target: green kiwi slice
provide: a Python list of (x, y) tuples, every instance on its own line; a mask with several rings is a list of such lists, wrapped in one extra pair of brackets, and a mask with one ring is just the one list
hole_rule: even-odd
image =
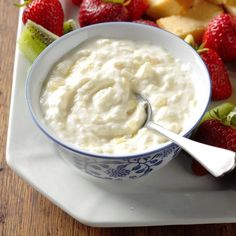
[(33, 62), (42, 51), (50, 44), (58, 38), (58, 36), (49, 31), (40, 25), (37, 24), (30, 20), (28, 20), (24, 27), (22, 32), (18, 40), (19, 49), (30, 62)]

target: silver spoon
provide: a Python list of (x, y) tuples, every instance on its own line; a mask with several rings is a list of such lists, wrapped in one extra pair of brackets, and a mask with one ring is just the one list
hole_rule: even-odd
[(183, 149), (188, 153), (203, 166), (214, 176), (217, 177), (221, 176), (231, 171), (235, 168), (236, 164), (236, 153), (232, 151), (200, 143), (181, 136), (168, 130), (157, 124), (152, 121), (152, 109), (150, 104), (148, 100), (140, 95), (141, 94), (136, 94), (138, 100), (144, 104), (147, 115), (146, 122), (145, 120), (144, 126), (149, 129), (156, 131), (171, 140)]

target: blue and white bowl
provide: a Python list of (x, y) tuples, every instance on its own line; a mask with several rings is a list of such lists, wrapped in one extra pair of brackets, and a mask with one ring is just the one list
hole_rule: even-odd
[(195, 85), (198, 103), (198, 107), (187, 129), (183, 130), (180, 135), (185, 136), (189, 136), (194, 128), (200, 121), (208, 106), (211, 94), (211, 85), (209, 75), (205, 65), (196, 51), (181, 39), (170, 33), (155, 27), (140, 24), (123, 22), (115, 22), (113, 23), (106, 23), (94, 25), (76, 30), (64, 36), (57, 40), (41, 53), (32, 66), (27, 79), (26, 88), (26, 96), (29, 109), (33, 119), (36, 124), (49, 140), (56, 144), (60, 154), (65, 160), (73, 165), (82, 172), (99, 178), (120, 180), (125, 179), (132, 179), (144, 176), (164, 166), (179, 153), (180, 148), (172, 142), (168, 142), (158, 146), (155, 150), (139, 153), (135, 155), (126, 155), (114, 156), (94, 154), (75, 147), (58, 138), (44, 123), (39, 100), (43, 83), (54, 64), (62, 57), (80, 44), (89, 39), (95, 37), (101, 37), (123, 39), (146, 41), (166, 48), (175, 58), (179, 58), (184, 63), (189, 63), (194, 74), (197, 79), (194, 81)]

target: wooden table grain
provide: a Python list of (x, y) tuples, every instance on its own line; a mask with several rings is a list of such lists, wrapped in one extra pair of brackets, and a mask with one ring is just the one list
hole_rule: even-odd
[(207, 235), (218, 236), (236, 236), (236, 224), (222, 224), (200, 225), (174, 226), (152, 227), (120, 228), (96, 228), (88, 227), (80, 223), (61, 210), (27, 184), (14, 173), (7, 165), (5, 159), (6, 140), (7, 132), (10, 103), (11, 89), (14, 60), (15, 46), (18, 15), (18, 9), (13, 6), (13, 0), (0, 0), (0, 125), (0, 146), (1, 144), (0, 153), (0, 236), (78, 236), (88, 235), (92, 236), (105, 235), (135, 235), (139, 236), (143, 235), (188, 236), (203, 236)]

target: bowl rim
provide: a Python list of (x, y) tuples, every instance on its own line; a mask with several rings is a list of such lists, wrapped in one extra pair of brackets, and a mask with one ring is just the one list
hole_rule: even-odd
[[(30, 95), (30, 88), (29, 84), (32, 77), (31, 75), (37, 66), (40, 61), (48, 51), (57, 46), (62, 41), (76, 34), (79, 34), (84, 31), (91, 30), (107, 25), (114, 25), (114, 27), (121, 25), (132, 25), (136, 27), (145, 28), (149, 28), (152, 30), (162, 31), (170, 37), (174, 37), (176, 41), (179, 40), (187, 46), (198, 59), (198, 60), (203, 66), (207, 75), (210, 89), (211, 87), (211, 81), (209, 72), (207, 68), (200, 55), (185, 41), (174, 34), (165, 30), (160, 28), (138, 23), (130, 22), (105, 22), (91, 25), (81, 28), (79, 28), (62, 36), (45, 48), (35, 60), (31, 66), (29, 73), (28, 73), (25, 85), (25, 96), (29, 110), (34, 122), (41, 131), (50, 139), (58, 145), (63, 147), (71, 152), (79, 154), (85, 156), (102, 159), (111, 159), (116, 160), (136, 158), (141, 158), (144, 156), (152, 155), (163, 150), (168, 148), (174, 144), (178, 146), (178, 145), (171, 141), (162, 144), (158, 144), (159, 148), (153, 149), (146, 151), (138, 153), (132, 154), (126, 154), (118, 155), (93, 153), (89, 151), (84, 150), (65, 142), (61, 140), (55, 135), (47, 131), (47, 127), (37, 116), (34, 112), (33, 106), (31, 102)], [(201, 115), (194, 125), (187, 131), (181, 135), (185, 137), (189, 135), (194, 129), (198, 124), (206, 112), (209, 105), (212, 91), (211, 92), (211, 88), (208, 95), (207, 101)]]

